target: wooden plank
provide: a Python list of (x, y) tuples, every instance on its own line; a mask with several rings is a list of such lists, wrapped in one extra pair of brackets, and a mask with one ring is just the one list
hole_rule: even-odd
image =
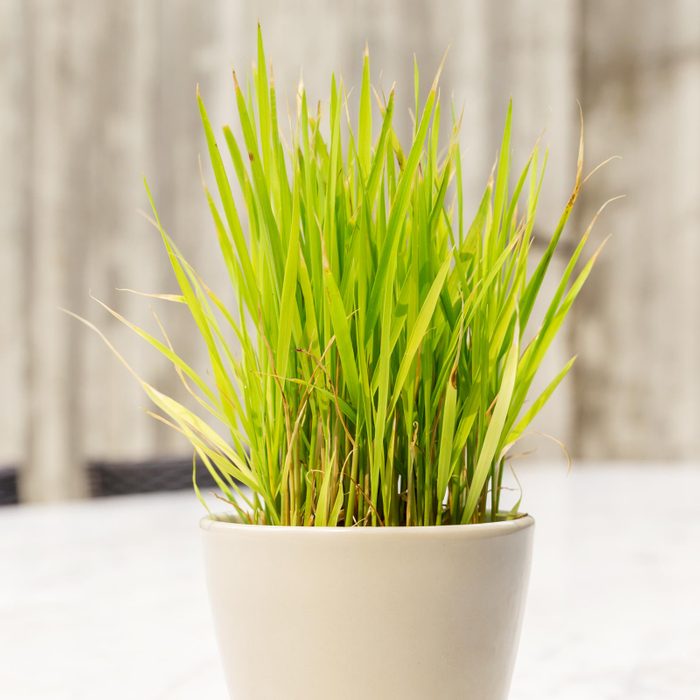
[(32, 108), (31, 99), (24, 88), (29, 76), (30, 66), (27, 61), (27, 18), (26, 7), (22, 0), (11, 0), (0, 3), (0, 81), (4, 98), (4, 106), (0, 111), (0, 187), (0, 283), (3, 298), (0, 316), (0, 415), (0, 467), (18, 463), (24, 454), (25, 440), (24, 427), (27, 408), (25, 398), (26, 366), (23, 352), (26, 330), (22, 321), (27, 309), (31, 270), (26, 269), (25, 260), (29, 255), (30, 242), (27, 233), (31, 225), (30, 164), (27, 157), (31, 152), (31, 136), (26, 125), (31, 118)]
[(664, 3), (609, 3), (597, 0), (582, 4), (582, 100), (587, 119), (589, 163), (594, 163), (616, 153), (624, 159), (609, 166), (587, 186), (583, 216), (586, 220), (604, 197), (626, 193), (627, 199), (615, 205), (601, 223), (596, 235), (614, 234), (581, 300), (575, 318), (575, 344), (581, 355), (575, 371), (577, 454), (589, 458), (692, 458), (700, 445), (697, 423), (700, 407), (700, 368), (697, 359), (700, 294), (697, 266), (700, 256), (698, 228), (700, 137), (700, 26), (697, 3), (674, 0)]

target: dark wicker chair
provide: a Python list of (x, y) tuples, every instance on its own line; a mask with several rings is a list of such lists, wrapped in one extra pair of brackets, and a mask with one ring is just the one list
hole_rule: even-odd
[(7, 505), (13, 505), (18, 503), (17, 470), (14, 468), (6, 467), (8, 468), (0, 468), (0, 506)]
[[(88, 467), (88, 474), (91, 496), (98, 497), (183, 490), (192, 488), (192, 459), (157, 459), (146, 462), (116, 462), (102, 461), (92, 462)], [(197, 484), (202, 489), (215, 488), (215, 482), (203, 464), (197, 463)]]
[[(182, 459), (157, 459), (146, 462), (126, 462), (98, 461), (90, 463), (88, 467), (89, 494), (93, 497), (103, 497), (143, 493), (168, 492), (192, 489), (192, 461), (188, 458)], [(17, 468), (3, 466), (0, 470), (0, 506), (19, 504)], [(197, 484), (203, 490), (216, 489), (216, 484), (204, 465), (197, 462)]]

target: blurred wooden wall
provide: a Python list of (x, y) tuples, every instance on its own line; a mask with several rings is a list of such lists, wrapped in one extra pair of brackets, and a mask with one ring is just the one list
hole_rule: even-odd
[(292, 100), (301, 71), (310, 94), (325, 96), (331, 69), (343, 75), (347, 87), (357, 86), (363, 48), (369, 42), (375, 83), (387, 89), (397, 80), (406, 126), (412, 97), (412, 58), (415, 51), (427, 84), (447, 45), (451, 46), (441, 90), (465, 108), (463, 139), (468, 201), (475, 203), (493, 163), (508, 97), (515, 99), (515, 155), (522, 160), (541, 130), (552, 151), (539, 229), (546, 236), (569, 194), (575, 165), (579, 98), (586, 115), (589, 166), (613, 153), (624, 156), (593, 179), (576, 224), (581, 228), (602, 198), (625, 192), (629, 198), (603, 219), (595, 237), (616, 233), (576, 312), (575, 323), (552, 351), (547, 367), (551, 374), (569, 357), (572, 337), (580, 357), (574, 377), (562, 388), (540, 422), (583, 457), (693, 457), (698, 444), (697, 287), (700, 136), (700, 6), (690, 1), (606, 3), (598, 0), (488, 2), (417, 0), (333, 2), (325, 1), (128, 0), (96, 4), (83, 0), (0, 0), (0, 278), (2, 285), (0, 324), (0, 463), (21, 464), (24, 496), (44, 500), (72, 497), (85, 492), (84, 465), (89, 458), (139, 459), (187, 452), (177, 436), (143, 415), (146, 403), (139, 388), (94, 335), (58, 310), (62, 306), (96, 321), (138, 371), (162, 389), (177, 392), (176, 379), (163, 361), (89, 300), (90, 291), (137, 322), (152, 326), (154, 309), (172, 330), (173, 343), (197, 364), (204, 358), (185, 316), (116, 290), (123, 286), (149, 292), (174, 290), (157, 236), (136, 210), (147, 208), (141, 180), (147, 174), (165, 224), (213, 285), (225, 284), (200, 186), (198, 155), (204, 151), (193, 92), (198, 83), (216, 124), (234, 118), (230, 69), (245, 75), (254, 56), (255, 21), (260, 18), (282, 103)]

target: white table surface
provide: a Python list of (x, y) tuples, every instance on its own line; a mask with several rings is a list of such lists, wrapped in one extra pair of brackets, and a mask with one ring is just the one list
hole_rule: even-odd
[[(203, 511), (193, 495), (185, 494), (125, 497), (57, 505), (0, 508), (0, 697), (4, 700), (131, 700), (226, 699), (226, 693), (214, 641), (205, 589), (197, 521)], [(522, 466), (519, 472), (525, 491), (523, 506), (538, 520), (530, 595), (510, 700), (696, 700), (700, 692), (700, 465), (580, 465), (568, 475), (564, 466)]]

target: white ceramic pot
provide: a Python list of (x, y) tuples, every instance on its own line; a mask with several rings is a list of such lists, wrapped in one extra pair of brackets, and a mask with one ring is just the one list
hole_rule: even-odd
[(502, 700), (507, 698), (517, 649), (529, 573), (534, 521), (528, 516), (511, 521), (465, 526), (328, 528), (252, 526), (203, 518), (202, 522), (207, 576), (216, 630), (231, 699), (242, 700), (458, 700)]

